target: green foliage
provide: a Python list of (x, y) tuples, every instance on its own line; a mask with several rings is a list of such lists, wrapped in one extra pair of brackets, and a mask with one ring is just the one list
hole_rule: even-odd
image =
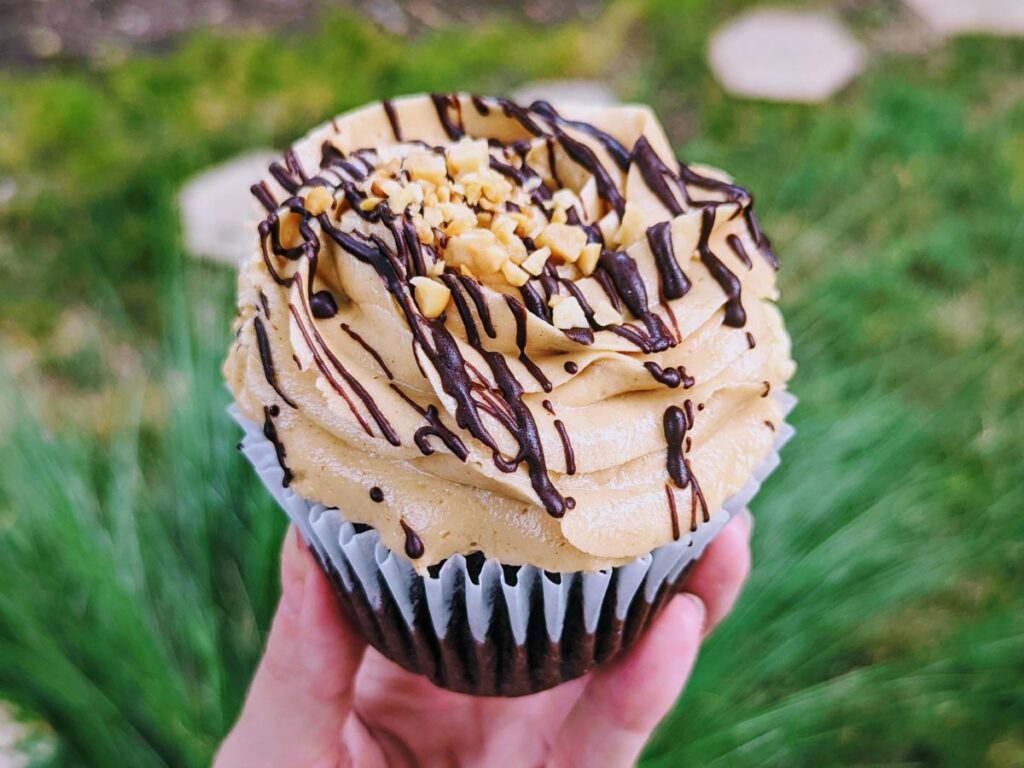
[[(756, 503), (755, 573), (737, 610), (708, 643), (690, 688), (649, 749), (646, 765), (1019, 765), (1024, 759), (1024, 596), (1024, 488), (1024, 301), (1024, 112), (1020, 98), (1024, 44), (1006, 40), (964, 40), (918, 58), (884, 57), (832, 104), (815, 108), (735, 101), (720, 93), (703, 62), (704, 41), (713, 24), (743, 3), (651, 0), (615, 5), (591, 25), (539, 30), (510, 25), (432, 34), (411, 42), (383, 36), (351, 18), (328, 16), (308, 35), (196, 35), (166, 56), (136, 58), (97, 72), (49, 72), (0, 78), (0, 173), (16, 180), (19, 193), (0, 210), (0, 329), (11, 371), (0, 393), (0, 694), (53, 725), (60, 765), (203, 766), (237, 711), (276, 597), (276, 552), (284, 520), (237, 455), (219, 373), (234, 291), (230, 274), (183, 260), (173, 195), (190, 172), (248, 147), (283, 144), (330, 114), (386, 94), (457, 87), (492, 91), (529, 77), (606, 73), (658, 109), (686, 158), (720, 164), (757, 192), (760, 214), (783, 259), (783, 304), (798, 360), (796, 439)], [(111, 410), (103, 429), (83, 425), (58, 407), (69, 400), (87, 411)], [(626, 44), (583, 55), (589, 44), (612, 37)], [(84, 324), (91, 335), (76, 346), (66, 336)], [(138, 358), (126, 373), (113, 363)], [(102, 389), (108, 401), (84, 399)]]

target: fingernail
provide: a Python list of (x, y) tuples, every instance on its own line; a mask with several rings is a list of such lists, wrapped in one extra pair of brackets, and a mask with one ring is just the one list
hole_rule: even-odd
[(293, 537), (293, 542), (297, 550), (302, 553), (306, 546), (304, 538), (296, 527), (292, 526), (289, 530)]
[(704, 603), (696, 594), (685, 592), (680, 595), (692, 603), (698, 614), (700, 628), (703, 634), (704, 627), (705, 629), (707, 611)]
[(301, 536), (293, 526), (289, 529), (288, 536), (293, 538), (294, 546), (285, 546), (284, 557), (296, 564), (293, 568), (289, 562), (282, 570), (282, 601), (285, 608), (296, 616), (301, 612), (305, 587), (305, 569), (297, 562), (301, 557), (304, 546)]
[(751, 536), (755, 525), (755, 519), (749, 509), (744, 509), (740, 514), (740, 516), (745, 522), (747, 530), (748, 538)]

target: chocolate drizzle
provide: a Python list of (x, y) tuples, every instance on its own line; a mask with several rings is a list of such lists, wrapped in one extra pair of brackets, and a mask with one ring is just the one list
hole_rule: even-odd
[(560, 125), (567, 125), (596, 139), (603, 147), (621, 171), (625, 173), (628, 169), (630, 161), (629, 153), (622, 144), (609, 134), (586, 122), (569, 120), (558, 114), (548, 101), (538, 100), (531, 104), (530, 109), (535, 112)]
[(388, 99), (381, 100), (382, 107), (386, 115), (394, 137), (397, 142), (403, 142), (403, 136), (398, 116), (392, 101)]
[(433, 448), (429, 445), (428, 438), (432, 436), (438, 438), (447, 449), (461, 461), (465, 462), (469, 454), (462, 440), (447, 428), (441, 421), (437, 408), (431, 404), (426, 409), (421, 411), (428, 424), (420, 428), (414, 433), (414, 442), (424, 455), (429, 455), (433, 453)]
[(693, 413), (691, 400), (687, 400), (682, 409), (674, 405), (666, 409), (663, 418), (663, 427), (667, 445), (666, 467), (669, 475), (677, 488), (684, 489), (691, 486), (691, 531), (695, 531), (697, 527), (696, 511), (699, 503), (702, 510), (703, 520), (706, 524), (710, 519), (709, 510), (698, 482), (692, 471), (684, 450), (684, 440), (687, 436), (687, 431), (693, 428)]
[(256, 315), (253, 320), (258, 349), (264, 374), (267, 381), (282, 400), (293, 409), (297, 408), (296, 404), (281, 390), (277, 382), (269, 341), (265, 327), (260, 317)]
[(684, 366), (680, 365), (676, 367), (663, 368), (654, 361), (644, 362), (644, 367), (656, 381), (670, 388), (678, 388), (681, 384), (685, 390), (695, 385), (695, 379), (687, 374)]
[(670, 516), (672, 535), (674, 541), (678, 540), (680, 536), (680, 529), (676, 502), (673, 491), (670, 484), (666, 483), (665, 488), (666, 495), (670, 512)]
[(250, 187), (250, 192), (265, 209), (269, 213), (275, 210), (278, 206), (277, 202), (265, 182), (262, 181)]
[(660, 352), (677, 344), (659, 316), (650, 310), (645, 286), (635, 262), (626, 252), (604, 250), (599, 260), (599, 265), (609, 276), (616, 292), (630, 312), (644, 323), (646, 330), (646, 335), (634, 333), (628, 335), (624, 332), (625, 326), (617, 326), (611, 330), (629, 338), (646, 353)]
[(319, 319), (328, 319), (335, 316), (338, 310), (336, 301), (330, 291), (322, 290), (313, 294), (309, 299), (311, 312), (313, 316)]
[(538, 136), (546, 133), (533, 119), (530, 113), (530, 110), (506, 98), (499, 98), (496, 102), (500, 105), (505, 116), (513, 118), (527, 131), (535, 136)]
[(519, 351), (519, 360), (523, 364), (545, 392), (552, 392), (553, 385), (543, 372), (526, 354), (525, 347), (527, 338), (526, 327), (526, 310), (522, 303), (518, 302), (511, 296), (505, 294), (505, 300), (515, 320), (516, 328), (516, 344)]
[(576, 468), (573, 449), (564, 424), (561, 420), (555, 419), (554, 425), (562, 443), (565, 456), (566, 468), (566, 474), (571, 476), (575, 474)]
[(542, 444), (537, 426), (530, 408), (522, 401), (523, 389), (518, 381), (511, 373), (502, 355), (494, 352), (485, 352), (484, 357), (490, 367), (499, 388), (515, 419), (517, 428), (514, 435), (519, 443), (519, 451), (513, 463), (526, 462), (532, 485), (546, 510), (552, 517), (563, 517), (567, 504), (552, 483), (547, 471)]
[(416, 532), (408, 525), (404, 519), (400, 519), (400, 524), (405, 536), (404, 552), (411, 559), (419, 559), (424, 555), (425, 549), (422, 541)]
[(676, 181), (675, 187), (683, 197), (684, 202), (689, 202), (685, 189), (673, 172), (661, 159), (650, 144), (646, 137), (641, 136), (634, 146), (632, 154), (632, 162), (636, 164), (646, 185), (662, 204), (674, 216), (679, 216), (683, 214), (684, 210), (672, 189), (665, 179), (672, 179)]
[(286, 449), (279, 436), (273, 419), (279, 415), (281, 409), (276, 405), (264, 406), (264, 418), (263, 435), (273, 444), (278, 462), (283, 472), (282, 486), (287, 488), (295, 477), (293, 471), (285, 464), (286, 454)]
[(377, 351), (367, 343), (361, 335), (352, 329), (345, 323), (341, 323), (341, 328), (369, 354), (370, 354), (380, 367), (389, 380), (394, 378), (391, 371)]
[(702, 225), (698, 248), (699, 255), (702, 262), (725, 293), (727, 298), (725, 310), (724, 324), (731, 327), (743, 327), (746, 322), (746, 314), (741, 302), (741, 284), (737, 276), (726, 267), (714, 254), (710, 249), (708, 243), (711, 232), (714, 226), (716, 213), (715, 209), (709, 207), (702, 210)]
[(662, 295), (667, 299), (672, 300), (681, 298), (689, 291), (691, 284), (679, 265), (674, 253), (671, 230), (671, 222), (660, 222), (646, 229), (646, 238), (656, 263), (660, 279)]
[(625, 209), (625, 201), (608, 172), (590, 147), (572, 138), (556, 128), (556, 135), (559, 143), (565, 151), (575, 162), (593, 175), (597, 186), (598, 195), (607, 202), (621, 216)]
[(482, 116), (486, 116), (490, 114), (490, 107), (486, 103), (483, 98), (477, 95), (471, 95), (471, 102), (478, 113)]
[[(462, 123), (461, 104), (457, 97), (452, 94), (444, 94), (432, 93), (430, 97), (437, 113), (438, 118), (449, 139), (455, 141), (463, 137), (465, 133)], [(454, 112), (455, 119), (451, 118)]]
[(748, 269), (752, 269), (753, 264), (740, 238), (736, 234), (731, 234), (726, 237), (726, 242), (733, 251)]
[(356, 378), (352, 376), (313, 327), (306, 328), (293, 304), (289, 308), (317, 366), (334, 388), (343, 398), (366, 432), (372, 436), (372, 432), (340, 384), (328, 370), (325, 361), (318, 351), (317, 346), (324, 353), (337, 373), (342, 377), (347, 385), (352, 389), (368, 411), (387, 441), (394, 446), (402, 445), (399, 437), (374, 400)]

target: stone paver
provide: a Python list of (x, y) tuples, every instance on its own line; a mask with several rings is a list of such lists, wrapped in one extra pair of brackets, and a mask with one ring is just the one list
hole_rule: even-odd
[(715, 76), (730, 93), (740, 96), (771, 100), (816, 103), (827, 99), (847, 84), (862, 71), (867, 57), (863, 48), (837, 19), (829, 14), (781, 9), (762, 9), (744, 14), (727, 23), (714, 34), (709, 44), (709, 60)]
[(280, 155), (270, 150), (260, 150), (244, 154), (204, 171), (191, 179), (182, 189), (179, 198), (185, 245), (189, 253), (197, 257), (209, 259), (231, 266), (237, 266), (251, 254), (256, 244), (255, 226), (257, 221), (256, 203), (249, 191), (250, 186), (264, 176), (270, 163)]
[(52, 756), (53, 748), (51, 737), (44, 733), (42, 726), (26, 724), (18, 721), (8, 705), (0, 700), (0, 768), (26, 768), (30, 765), (37, 764)]
[(521, 103), (528, 104), (538, 99), (549, 101), (555, 104), (580, 104), (596, 106), (605, 106), (618, 103), (618, 98), (606, 85), (598, 81), (588, 80), (544, 80), (526, 84), (510, 93), (511, 98)]
[(962, 33), (978, 33), (1013, 36), (1024, 36), (1024, 0), (904, 0), (904, 2), (923, 18), (937, 31), (946, 35), (954, 35)]

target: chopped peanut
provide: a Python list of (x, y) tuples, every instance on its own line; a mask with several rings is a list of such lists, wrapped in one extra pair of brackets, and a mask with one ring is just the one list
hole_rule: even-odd
[(564, 188), (559, 190), (552, 195), (552, 202), (556, 208), (561, 208), (566, 211), (574, 206), (578, 201), (576, 194), (570, 189)]
[(419, 181), (425, 181), (437, 185), (443, 184), (447, 179), (447, 170), (445, 158), (436, 154), (423, 152), (410, 155), (405, 159), (404, 167), (412, 179)]
[(507, 251), (501, 245), (494, 245), (475, 252), (474, 264), (481, 273), (493, 273), (503, 268), (504, 265), (509, 262), (509, 257)]
[(304, 203), (305, 208), (314, 216), (318, 216), (331, 208), (334, 201), (333, 195), (324, 187), (318, 186), (311, 189), (306, 196)]
[(423, 315), (428, 318), (436, 318), (442, 314), (449, 301), (451, 293), (448, 287), (441, 283), (428, 277), (416, 276), (409, 281), (415, 288), (414, 296), (416, 303)]
[(607, 301), (602, 301), (595, 310), (593, 316), (595, 323), (603, 327), (622, 324), (623, 318), (621, 314)]
[(624, 248), (642, 239), (645, 235), (646, 229), (644, 217), (638, 208), (627, 202), (621, 225), (613, 237), (614, 241)]
[(463, 264), (470, 265), (480, 273), (494, 273), (500, 270), (502, 266), (508, 259), (508, 254), (492, 232), (482, 229), (470, 229), (451, 238), (445, 251), (445, 258), (455, 264)]
[(529, 279), (530, 275), (519, 266), (511, 261), (506, 261), (501, 268), (502, 273), (509, 284), (515, 287), (520, 287), (525, 284)]
[(301, 244), (303, 239), (300, 232), (299, 227), (302, 219), (300, 215), (286, 210), (279, 218), (278, 236), (282, 246), (286, 248), (294, 248)]
[(433, 230), (431, 228), (422, 217), (417, 216), (413, 220), (414, 227), (416, 231), (419, 242), (425, 244), (429, 245), (433, 243), (435, 238)]
[(616, 210), (611, 210), (597, 221), (597, 226), (605, 243), (612, 243), (615, 235), (619, 228), (620, 220)]
[(527, 250), (525, 244), (517, 237), (513, 236), (508, 242), (503, 243), (509, 257), (514, 263), (519, 264), (527, 258)]
[(499, 213), (493, 217), (490, 227), (500, 241), (507, 244), (515, 234), (517, 224), (516, 220), (507, 214), (503, 214)]
[(501, 202), (511, 194), (513, 185), (500, 174), (495, 171), (489, 170), (485, 170), (481, 175), (481, 186), (484, 197), (495, 203)]
[(431, 228), (440, 227), (443, 223), (443, 217), (440, 209), (435, 205), (425, 205), (422, 217), (424, 222)]
[[(465, 233), (474, 229), (477, 224), (477, 219), (472, 209), (462, 204), (451, 203), (453, 204), (441, 204), (442, 213), (449, 224), (443, 229), (447, 235), (456, 235)], [(445, 206), (451, 206), (446, 211)]]
[(547, 225), (535, 239), (536, 245), (550, 248), (552, 255), (566, 262), (572, 263), (576, 261), (586, 243), (587, 236), (583, 230), (577, 227), (569, 225), (552, 223)]
[(586, 276), (592, 275), (595, 270), (602, 251), (601, 243), (588, 243), (582, 250), (579, 258), (576, 262), (576, 267)]
[(541, 274), (547, 261), (551, 254), (550, 249), (544, 246), (530, 254), (520, 265), (525, 271), (532, 275), (537, 276)]
[(463, 174), (481, 171), (489, 166), (489, 155), (487, 142), (483, 140), (474, 140), (465, 138), (447, 148), (447, 164), (453, 176), (457, 178)]
[(567, 297), (554, 306), (552, 313), (552, 322), (555, 327), (564, 330), (575, 328), (589, 328), (589, 324), (583, 310), (578, 301), (575, 297)]
[(388, 195), (388, 205), (395, 214), (400, 214), (410, 207), (419, 205), (422, 201), (423, 197), (422, 187), (416, 183), (410, 185), (402, 186)]
[(584, 213), (587, 218), (591, 220), (598, 220), (601, 216), (601, 201), (599, 196), (596, 182), (593, 176), (590, 176), (579, 192), (579, 196)]

